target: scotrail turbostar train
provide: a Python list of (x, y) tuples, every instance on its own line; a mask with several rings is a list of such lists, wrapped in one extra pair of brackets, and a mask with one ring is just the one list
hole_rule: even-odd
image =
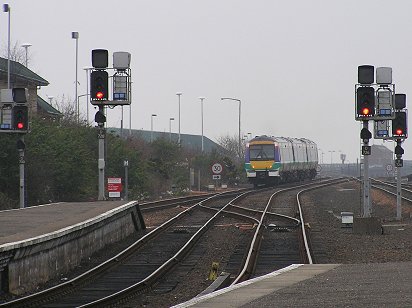
[(318, 163), (317, 145), (312, 141), (302, 138), (300, 139), (294, 138), (259, 136), (250, 140), (246, 145), (245, 158), (245, 168), (249, 181), (256, 187), (262, 185), (274, 185), (283, 182), (295, 181), (314, 178), (316, 175), (316, 170)]

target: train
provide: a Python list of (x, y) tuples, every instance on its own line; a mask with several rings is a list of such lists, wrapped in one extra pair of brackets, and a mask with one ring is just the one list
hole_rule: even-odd
[(317, 175), (318, 157), (318, 152), (316, 143), (308, 139), (302, 138), (272, 137), (264, 135), (253, 138), (247, 142), (245, 152), (245, 162), (244, 166), (249, 182), (253, 184), (255, 188), (259, 186), (271, 186), (286, 182), (299, 181), (307, 179), (312, 179)]

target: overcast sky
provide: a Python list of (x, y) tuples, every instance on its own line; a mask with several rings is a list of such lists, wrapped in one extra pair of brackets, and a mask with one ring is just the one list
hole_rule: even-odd
[[(204, 135), (213, 140), (225, 135), (238, 136), (238, 103), (231, 101), (220, 101), (221, 96), (241, 99), (241, 134), (305, 137), (315, 141), (325, 154), (324, 161), (330, 162), (331, 152), (336, 163), (340, 152), (347, 154), (347, 161), (354, 163), (359, 156), (360, 140), (359, 136), (360, 124), (354, 120), (354, 86), (357, 81), (357, 66), (364, 64), (392, 67), (397, 92), (412, 95), (412, 28), (412, 1), (339, 1), (209, 0), (205, 1), (185, 0), (110, 1), (104, 0), (71, 1), (41, 0), (8, 1), (11, 7), (11, 42), (31, 43), (29, 50), (30, 68), (51, 83), (38, 92), (45, 99), (49, 96), (75, 98), (75, 41), (71, 37), (71, 31), (79, 31), (79, 95), (86, 93), (86, 74), (83, 68), (91, 65), (91, 49), (109, 49), (109, 61), (111, 66), (113, 51), (126, 51), (132, 54), (131, 66), (133, 83), (132, 128), (150, 130), (151, 113), (159, 115), (154, 119), (154, 130), (169, 132), (169, 118), (175, 117), (171, 131), (178, 132), (178, 99), (175, 92), (181, 92), (181, 133), (201, 134), (200, 96), (204, 96)], [(7, 41), (7, 13), (0, 14), (0, 40), (3, 48)], [(120, 126), (120, 106), (108, 113), (109, 126)], [(412, 147), (406, 141), (404, 158), (412, 160)], [(125, 127), (129, 128), (129, 107), (124, 107)], [(86, 114), (86, 99), (81, 97), (81, 111)], [(89, 104), (90, 120), (94, 117), (95, 110)], [(392, 149), (393, 143), (385, 143)]]

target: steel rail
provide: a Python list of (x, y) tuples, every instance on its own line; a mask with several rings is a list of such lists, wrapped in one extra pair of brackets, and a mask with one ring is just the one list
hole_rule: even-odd
[(174, 223), (176, 220), (185, 215), (201, 204), (219, 196), (224, 196), (227, 194), (232, 194), (234, 191), (212, 195), (190, 207), (173, 217), (154, 229), (121, 252), (95, 267), (87, 271), (72, 279), (47, 289), (16, 299), (0, 304), (0, 306), (19, 306), (39, 300), (47, 296), (51, 298), (56, 298), (61, 294), (66, 294), (70, 290), (74, 289), (104, 271), (106, 271), (110, 268), (118, 264), (122, 260), (128, 257), (133, 252), (147, 243)]
[[(263, 222), (267, 213), (273, 198), (278, 194), (287, 191), (294, 190), (298, 188), (305, 187), (318, 184), (319, 183), (310, 183), (282, 189), (275, 192), (271, 195), (262, 213), (259, 223), (257, 227), (247, 254), (246, 260), (242, 269), (238, 275), (230, 285), (234, 285), (240, 282), (247, 280), (252, 273), (257, 257), (262, 235), (264, 226)], [(338, 179), (333, 179), (322, 182), (322, 185), (328, 185), (326, 184), (332, 185), (343, 180), (345, 178), (336, 178)]]
[[(157, 281), (160, 276), (164, 275), (168, 271), (182, 259), (195, 244), (201, 236), (219, 216), (226, 208), (230, 206), (230, 201), (219, 210), (187, 241), (185, 245), (168, 260), (165, 262), (156, 270), (144, 279), (124, 289), (105, 297), (83, 305), (78, 307), (99, 307), (111, 304), (118, 301), (121, 299), (126, 298), (143, 289)], [(249, 192), (244, 192), (234, 198), (232, 201), (240, 198), (251, 192), (247, 191)], [(200, 205), (207, 200), (197, 203)], [(213, 196), (212, 198), (217, 196)]]

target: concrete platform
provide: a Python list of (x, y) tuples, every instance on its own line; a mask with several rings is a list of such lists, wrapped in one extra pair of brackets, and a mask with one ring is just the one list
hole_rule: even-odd
[(104, 214), (109, 211), (114, 210), (127, 203), (123, 201), (100, 201), (96, 202), (65, 202), (55, 203), (19, 209), (0, 211), (0, 252), (14, 244), (15, 246), (18, 242), (22, 241), (28, 244), (37, 237), (45, 238), (45, 236), (55, 232), (61, 233), (66, 228), (79, 224), (82, 226), (89, 220), (94, 220), (98, 216)]
[(65, 273), (77, 266), (81, 261), (107, 245), (121, 240), (132, 233), (146, 228), (137, 201), (101, 201), (99, 202), (65, 203), (50, 204), (22, 209), (4, 211), (0, 211), (0, 290), (7, 293), (20, 294), (35, 289), (38, 285)]
[(412, 307), (412, 262), (404, 262), (402, 263), (334, 264), (322, 265), (293, 265), (279, 271), (230, 287), (191, 300), (174, 307), (270, 307)]

